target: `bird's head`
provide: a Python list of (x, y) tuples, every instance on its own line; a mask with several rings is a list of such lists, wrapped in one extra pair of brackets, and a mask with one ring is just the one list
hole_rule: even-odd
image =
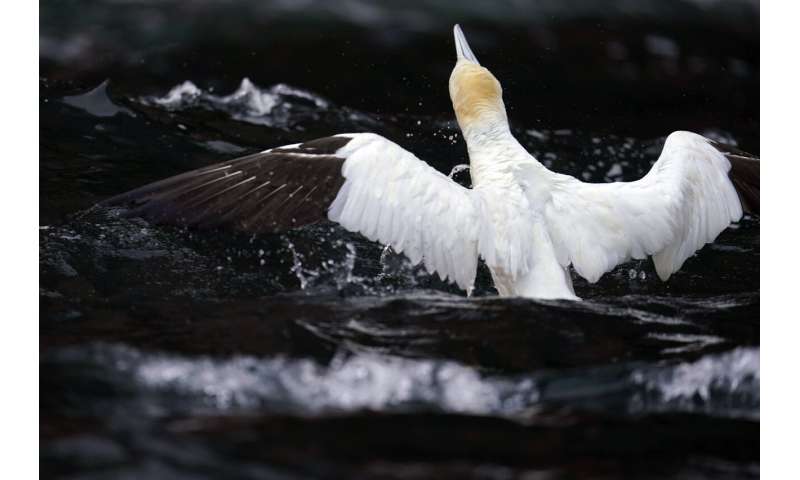
[(455, 24), (454, 33), (457, 61), (449, 79), (449, 90), (452, 103), (459, 125), (463, 131), (484, 124), (492, 124), (498, 122), (507, 122), (505, 107), (502, 98), (502, 89), (500, 83), (489, 70), (481, 66), (471, 49), (459, 26)]

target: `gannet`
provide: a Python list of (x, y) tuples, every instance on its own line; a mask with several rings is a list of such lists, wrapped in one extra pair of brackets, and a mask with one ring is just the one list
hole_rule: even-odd
[(643, 178), (632, 182), (593, 184), (551, 171), (526, 151), (511, 133), (499, 81), (479, 62), (457, 24), (454, 33), (457, 60), (449, 80), (449, 91), (456, 117), (468, 149), (472, 188), (463, 187), (390, 140), (373, 133), (346, 133), (271, 149), (171, 177), (109, 199), (103, 205), (127, 205), (127, 215), (142, 216), (154, 222), (197, 227), (227, 227), (253, 233), (277, 232), (327, 219), (404, 254), (414, 264), (423, 263), (427, 270), (471, 293), (480, 256), (486, 262), (500, 296), (580, 300), (575, 294), (569, 267), (591, 283), (622, 262), (652, 256), (657, 274), (665, 282), (689, 257), (747, 212), (759, 213), (759, 159), (688, 131), (676, 131), (668, 136), (659, 158)]

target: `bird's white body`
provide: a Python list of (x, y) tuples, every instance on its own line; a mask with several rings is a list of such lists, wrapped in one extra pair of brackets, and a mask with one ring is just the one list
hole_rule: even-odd
[(555, 298), (576, 299), (569, 270), (558, 263), (555, 252), (541, 207), (547, 188), (545, 182), (530, 178), (528, 182), (520, 178), (520, 173), (528, 166), (534, 167), (540, 164), (516, 141), (504, 121), (487, 128), (463, 132), (467, 140), (473, 189), (484, 201), (486, 217), (482, 221), (490, 225), (492, 233), (495, 237), (492, 243), (499, 246), (487, 262), (496, 288), (501, 296), (520, 296), (551, 299)]
[(652, 255), (658, 276), (665, 281), (692, 255), (743, 214), (735, 187), (727, 177), (731, 163), (702, 136), (689, 132), (675, 132), (668, 137), (661, 155), (645, 178), (632, 182), (592, 184), (550, 171), (528, 153), (502, 125), (486, 131), (466, 131), (473, 186), (467, 190), (392, 142), (375, 134), (342, 134), (352, 140), (335, 155), (346, 158), (343, 169), (346, 181), (328, 212), (329, 219), (406, 254), (413, 263), (423, 262), (428, 269), (470, 291), (473, 285), (479, 256), (487, 263), (499, 295), (554, 299), (578, 299), (573, 290), (569, 266), (591, 283), (622, 262)]

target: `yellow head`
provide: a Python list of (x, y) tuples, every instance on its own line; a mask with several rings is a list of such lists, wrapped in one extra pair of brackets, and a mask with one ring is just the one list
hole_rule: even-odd
[(458, 122), (462, 130), (475, 126), (483, 122), (507, 121), (505, 109), (502, 98), (502, 89), (499, 82), (488, 69), (481, 66), (472, 52), (459, 26), (455, 25), (454, 32), (457, 56), (457, 62), (451, 74), (449, 82), (449, 91)]

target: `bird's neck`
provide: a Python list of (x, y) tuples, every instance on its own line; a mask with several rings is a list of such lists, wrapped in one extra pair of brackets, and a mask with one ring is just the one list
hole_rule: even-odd
[(514, 170), (519, 164), (532, 161), (538, 163), (520, 144), (512, 134), (508, 122), (504, 117), (462, 126), (462, 130), (467, 146), (470, 159), (470, 168), (473, 186), (490, 183), (502, 184), (515, 181)]

